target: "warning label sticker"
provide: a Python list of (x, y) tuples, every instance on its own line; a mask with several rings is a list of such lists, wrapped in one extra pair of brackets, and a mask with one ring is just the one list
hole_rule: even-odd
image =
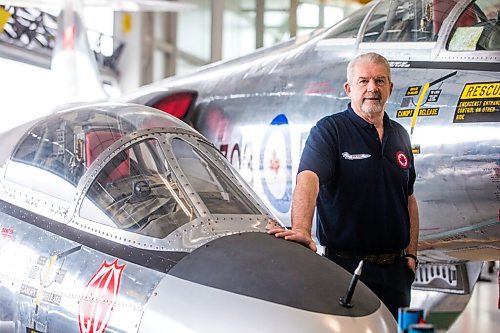
[[(437, 116), (439, 113), (439, 108), (420, 108), (419, 113), (418, 111), (418, 116)], [(415, 109), (408, 109), (406, 110), (398, 110), (396, 114), (396, 118), (400, 118), (413, 117), (413, 112), (414, 114)]]
[(429, 102), (437, 102), (441, 93), (441, 90), (431, 90), (428, 95), (426, 103)]
[(489, 82), (487, 83), (469, 83), (465, 85), (456, 108), (453, 122), (456, 123), (483, 122), (500, 122), (500, 82)]
[(406, 92), (405, 96), (414, 96), (419, 94), (420, 92), (421, 87), (419, 86), (411, 86), (410, 88), (409, 86)]

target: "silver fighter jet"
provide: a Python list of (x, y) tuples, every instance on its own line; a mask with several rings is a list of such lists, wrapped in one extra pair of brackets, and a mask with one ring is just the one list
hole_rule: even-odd
[(277, 220), (246, 184), (219, 151), (200, 134), (172, 116), (149, 107), (130, 104), (107, 103), (82, 106), (61, 111), (6, 132), (0, 140), (0, 333), (73, 332), (85, 333), (110, 332), (396, 332), (396, 323), (384, 305), (365, 285), (358, 285), (352, 300), (353, 308), (342, 307), (339, 303), (350, 281), (350, 275), (340, 267), (300, 245), (267, 235), (266, 229), (278, 224)]

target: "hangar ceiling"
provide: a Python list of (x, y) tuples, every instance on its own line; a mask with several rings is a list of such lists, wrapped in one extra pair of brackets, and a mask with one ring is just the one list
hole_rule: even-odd
[[(257, 48), (270, 46), (294, 36), (306, 33), (316, 29), (330, 26), (369, 0), (362, 0), (221, 0), (187, 0), (182, 2), (197, 4), (197, 9), (190, 12), (174, 13), (135, 13), (131, 15), (123, 13), (108, 14), (109, 19), (114, 21), (114, 32), (106, 34), (101, 31), (89, 30), (91, 48), (94, 52), (103, 81), (118, 82), (122, 91), (132, 90), (138, 86), (173, 75), (185, 73), (212, 62), (237, 57), (250, 52)], [(2, 10), (7, 10), (10, 16), (0, 32), (0, 56), (45, 68), (50, 68), (50, 60), (56, 34), (57, 16), (37, 9), (0, 6)], [(124, 32), (123, 24), (126, 14), (134, 29), (139, 30), (135, 34)], [(102, 52), (105, 44), (111, 45), (106, 52)], [(138, 67), (137, 72), (129, 70)], [(86, 21), (94, 22), (95, 18)]]

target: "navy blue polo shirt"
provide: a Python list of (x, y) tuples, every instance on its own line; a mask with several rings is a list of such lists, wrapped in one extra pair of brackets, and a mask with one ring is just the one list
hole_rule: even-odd
[(408, 246), (410, 238), (410, 222), (408, 208), (408, 198), (413, 192), (415, 173), (410, 140), (407, 131), (399, 124), (384, 114), (384, 135), (381, 143), (375, 127), (357, 115), (349, 105), (346, 111), (324, 117), (311, 130), (302, 154), (298, 171), (311, 170), (319, 176), (320, 186), (317, 202), (317, 235), (321, 244), (329, 248), (372, 254), (393, 253), (404, 249)]

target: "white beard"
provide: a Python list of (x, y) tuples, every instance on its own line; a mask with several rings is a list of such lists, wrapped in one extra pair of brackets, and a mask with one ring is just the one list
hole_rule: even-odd
[(373, 105), (373, 104), (368, 106), (363, 104), (361, 107), (361, 111), (368, 114), (377, 114), (382, 112), (383, 110), (383, 106), (380, 104), (382, 103), (380, 103)]

